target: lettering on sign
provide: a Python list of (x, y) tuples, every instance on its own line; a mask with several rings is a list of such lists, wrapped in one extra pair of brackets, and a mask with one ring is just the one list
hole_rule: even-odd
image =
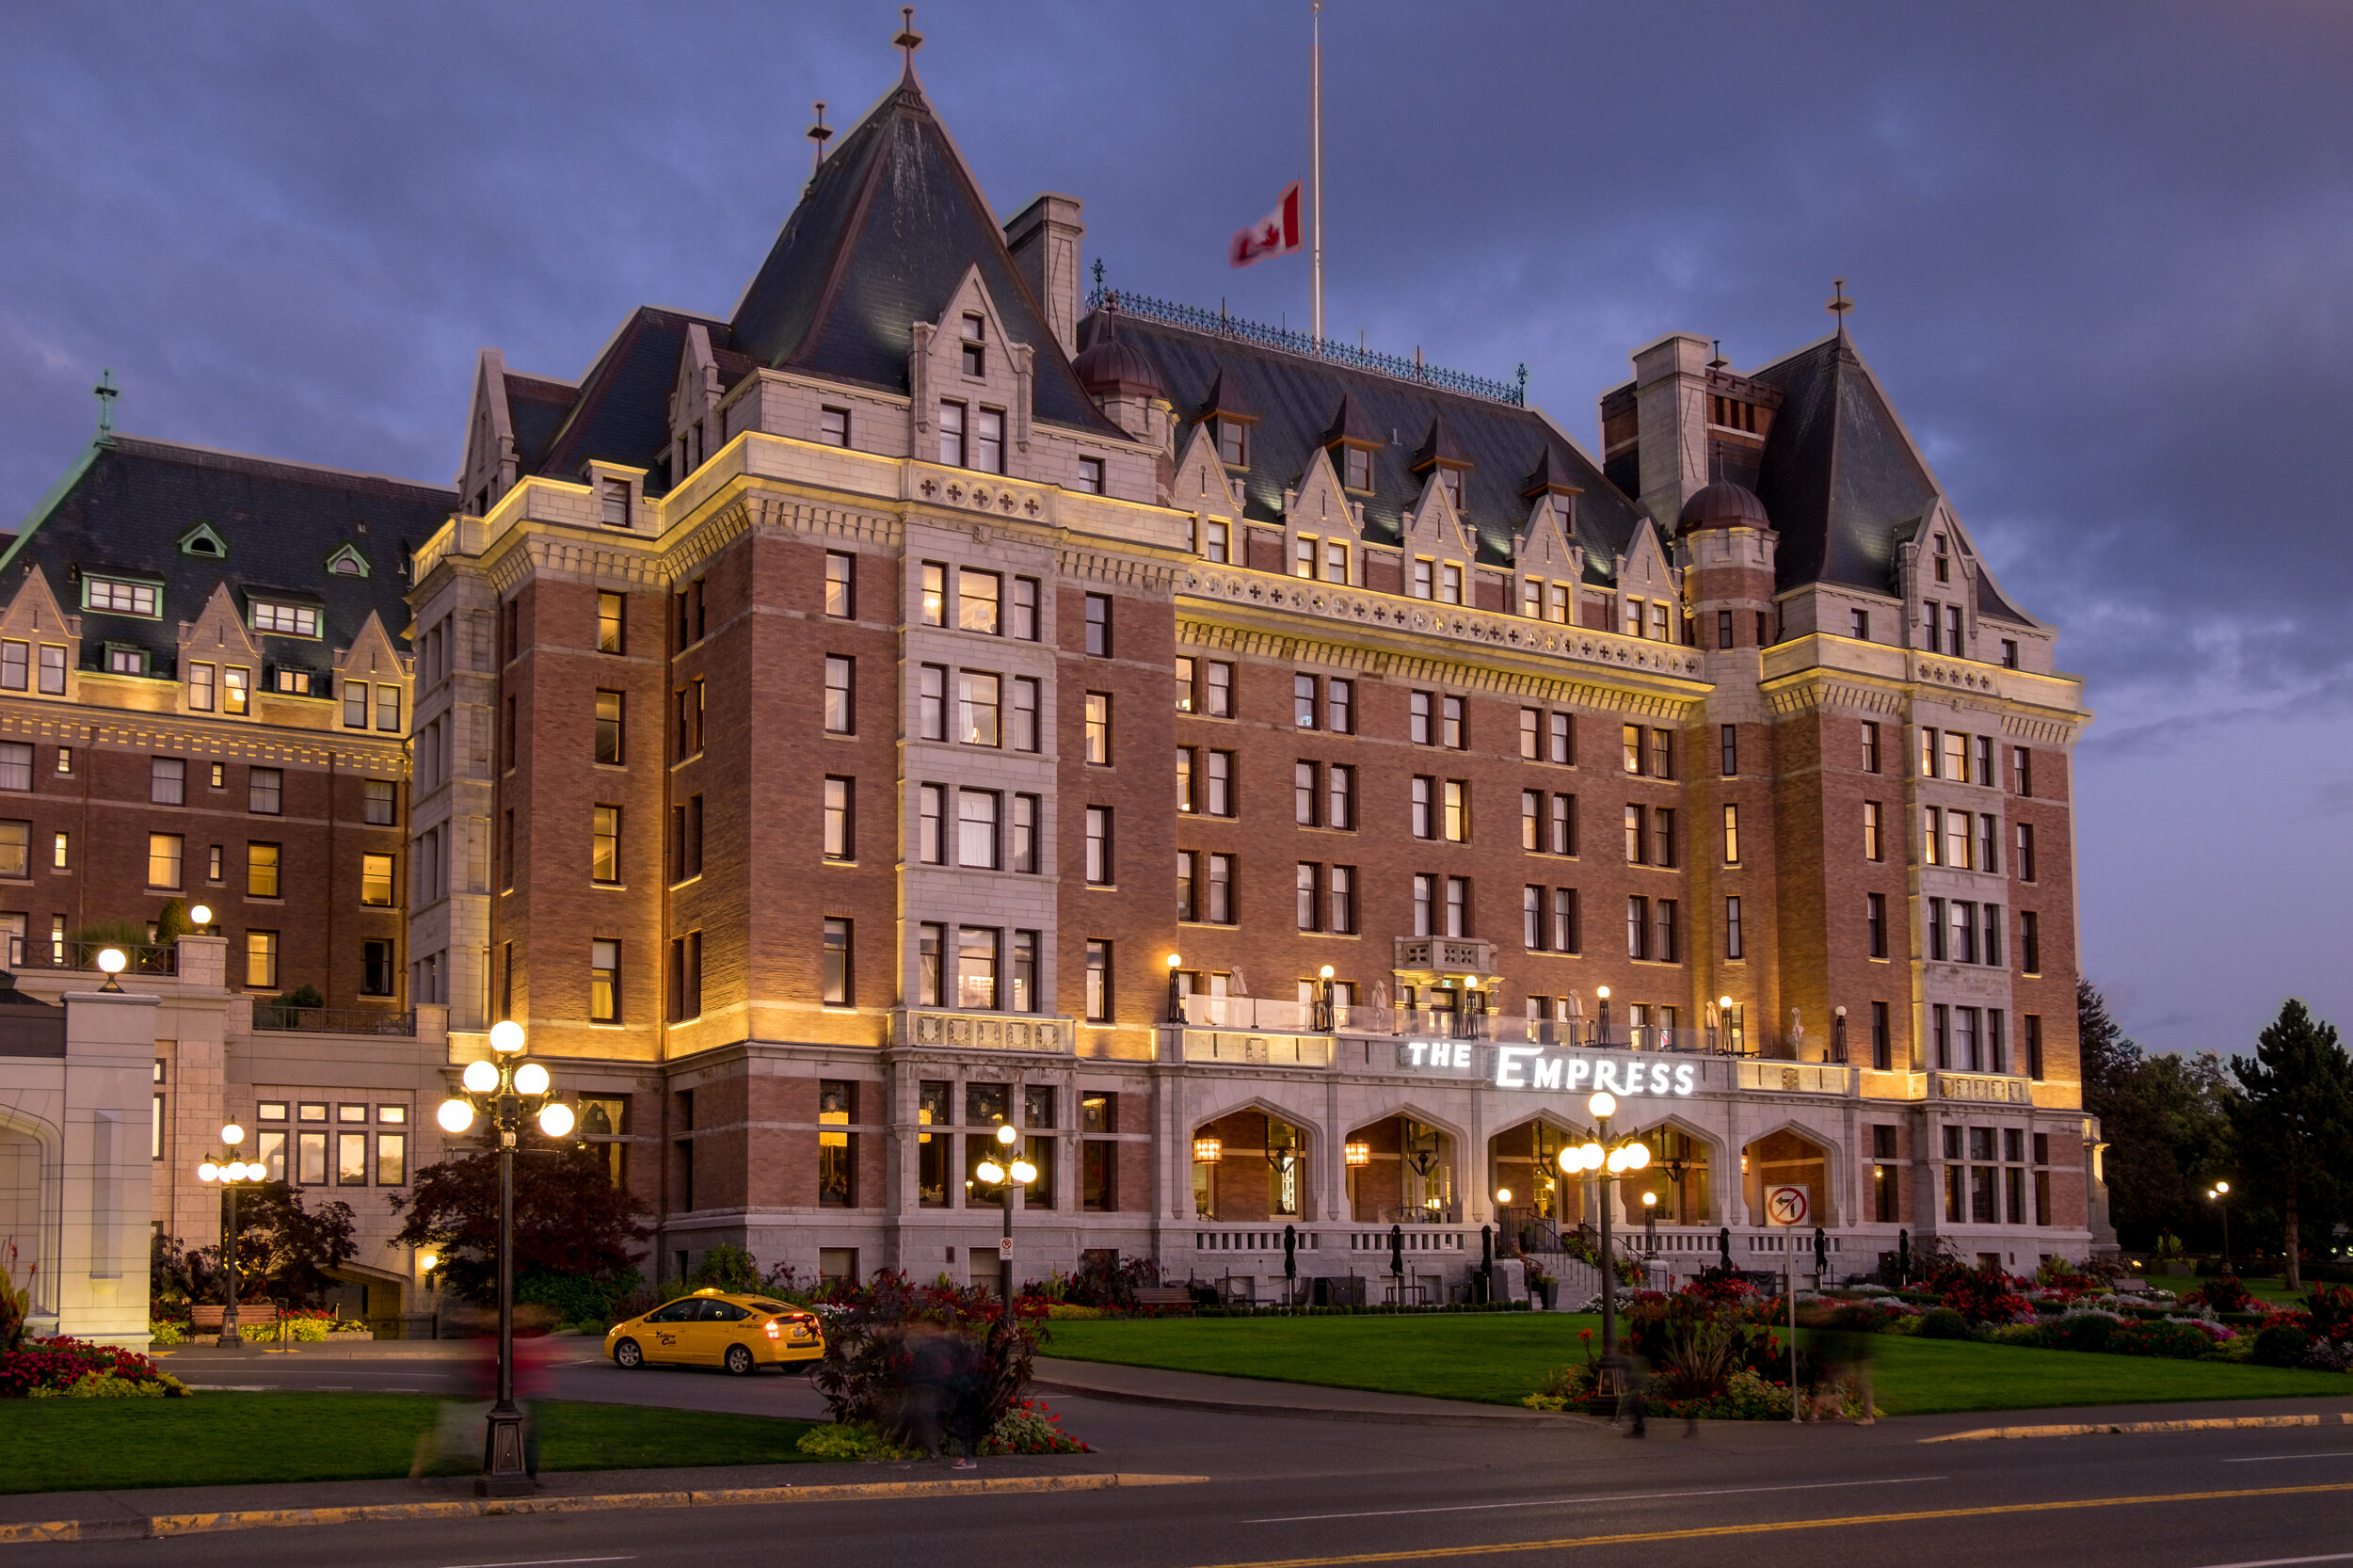
[(1497, 1046), (1491, 1082), (1497, 1089), (1528, 1089), (1568, 1092), (1606, 1090), (1619, 1096), (1691, 1096), (1699, 1085), (1695, 1064), (1636, 1060), (1621, 1056), (1556, 1052), (1531, 1047)]
[(1476, 1065), (1474, 1045), (1466, 1041), (1440, 1041), (1408, 1040), (1397, 1044), (1399, 1067), (1427, 1071), (1473, 1072)]
[(1001, 1237), (999, 1241), (998, 1246), (1000, 1258), (1010, 1258), (1013, 1254), (1014, 1241), (1011, 1237)]

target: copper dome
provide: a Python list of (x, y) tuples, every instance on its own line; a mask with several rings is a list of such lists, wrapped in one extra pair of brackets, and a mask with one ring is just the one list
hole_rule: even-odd
[(1151, 398), (1162, 398), (1167, 394), (1150, 358), (1108, 331), (1076, 356), (1072, 365), (1084, 390), (1093, 394), (1121, 392)]
[(1709, 526), (1745, 526), (1764, 529), (1771, 525), (1760, 498), (1746, 488), (1728, 480), (1719, 480), (1695, 492), (1681, 509), (1677, 523), (1678, 533)]

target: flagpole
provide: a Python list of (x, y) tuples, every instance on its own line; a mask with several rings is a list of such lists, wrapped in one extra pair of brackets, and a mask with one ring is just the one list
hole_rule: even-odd
[(1311, 175), (1312, 186), (1310, 210), (1311, 249), (1311, 329), (1314, 340), (1320, 344), (1324, 336), (1321, 205), (1322, 184), (1321, 136), (1321, 64), (1320, 29), (1321, 0), (1311, 0), (1312, 26), (1311, 48)]

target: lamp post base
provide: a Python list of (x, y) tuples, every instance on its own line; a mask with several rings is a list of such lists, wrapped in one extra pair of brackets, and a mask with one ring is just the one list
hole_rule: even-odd
[(537, 1490), (537, 1483), (525, 1468), (524, 1413), (511, 1406), (493, 1409), (487, 1417), (487, 1426), (484, 1473), (476, 1478), (474, 1489), (478, 1496), (496, 1497), (520, 1496)]
[(243, 1342), (240, 1333), (234, 1325), (224, 1326), (216, 1339), (216, 1346), (223, 1348), (242, 1348)]

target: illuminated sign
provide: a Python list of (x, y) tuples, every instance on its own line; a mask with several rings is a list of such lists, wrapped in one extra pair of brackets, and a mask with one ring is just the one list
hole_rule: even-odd
[(1533, 1047), (1496, 1046), (1491, 1081), (1498, 1090), (1607, 1091), (1623, 1096), (1691, 1096), (1699, 1085), (1696, 1064), (1638, 1059), (1630, 1056), (1551, 1052)]
[(1397, 1048), (1398, 1066), (1414, 1070), (1446, 1072), (1466, 1075), (1476, 1072), (1476, 1050), (1472, 1042), (1441, 1040), (1408, 1040), (1400, 1042)]

